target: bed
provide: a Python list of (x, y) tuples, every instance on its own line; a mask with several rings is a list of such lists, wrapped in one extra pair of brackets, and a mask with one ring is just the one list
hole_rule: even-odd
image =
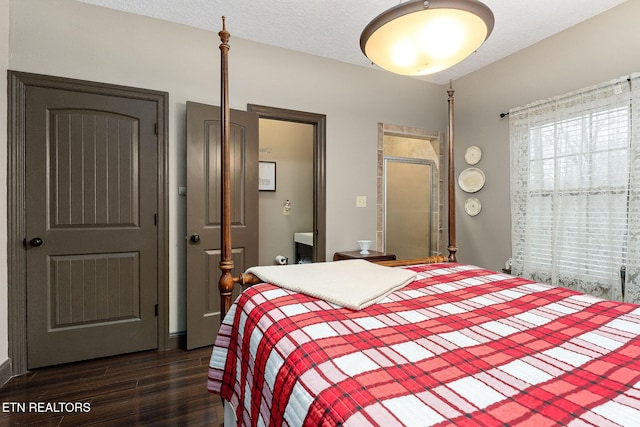
[[(522, 425), (621, 426), (640, 425), (640, 306), (606, 300), (457, 262), (456, 258), (453, 159), (453, 90), (449, 88), (449, 256), (381, 263), (375, 267), (402, 281), (378, 288), (377, 280), (368, 274), (344, 275), (344, 287), (366, 291), (376, 287), (376, 297), (353, 307), (342, 300), (313, 294), (267, 274), (268, 280), (262, 280), (263, 270), (253, 270), (233, 278), (230, 240), (228, 170), (225, 166), (225, 125), (228, 121), (227, 63), (228, 35), (224, 26), (221, 34), (222, 100), (223, 199), (220, 295), (225, 316), (212, 351), (207, 389), (225, 399), (225, 425), (260, 426), (337, 426)], [(301, 278), (322, 276), (330, 289), (335, 276), (299, 271), (292, 275)], [(251, 286), (232, 304), (231, 289), (238, 283)], [(325, 264), (345, 266), (348, 260)]]

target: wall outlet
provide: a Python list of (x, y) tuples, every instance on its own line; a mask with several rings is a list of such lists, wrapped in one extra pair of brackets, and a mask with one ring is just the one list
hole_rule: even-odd
[(287, 207), (283, 206), (283, 215), (286, 216), (290, 215), (290, 209), (287, 209)]
[(366, 196), (356, 196), (356, 207), (361, 208), (365, 208), (367, 203), (366, 200)]

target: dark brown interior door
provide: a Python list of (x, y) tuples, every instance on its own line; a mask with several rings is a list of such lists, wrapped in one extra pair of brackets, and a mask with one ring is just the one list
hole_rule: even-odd
[(158, 143), (155, 128), (158, 114), (156, 104), (150, 101), (43, 87), (28, 87), (26, 103), (26, 237), (25, 241), (27, 270), (27, 362), (29, 368), (157, 348), (157, 236), (158, 176), (157, 171)]
[[(220, 108), (209, 105), (187, 102), (187, 345), (189, 349), (213, 344), (220, 324), (220, 303), (218, 291), (219, 268), (221, 241), (220, 169), (221, 165), (220, 138)], [(234, 264), (233, 276), (237, 275), (249, 267), (258, 264), (258, 116), (254, 113), (232, 110), (230, 118), (231, 190), (232, 249)]]

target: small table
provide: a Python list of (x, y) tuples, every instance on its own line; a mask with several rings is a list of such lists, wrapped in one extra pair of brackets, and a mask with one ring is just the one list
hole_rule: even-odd
[(333, 261), (336, 261), (350, 259), (363, 259), (369, 261), (381, 261), (396, 260), (396, 254), (388, 254), (381, 252), (370, 250), (368, 254), (362, 254), (357, 249), (356, 251), (336, 252), (333, 257)]

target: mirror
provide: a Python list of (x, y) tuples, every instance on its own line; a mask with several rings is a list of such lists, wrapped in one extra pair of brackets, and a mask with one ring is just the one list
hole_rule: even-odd
[(444, 138), (440, 132), (392, 125), (379, 124), (378, 156), (379, 165), (378, 182), (378, 250), (391, 254), (395, 254), (397, 259), (407, 259), (442, 254), (443, 242), (442, 212), (443, 206), (443, 180), (440, 173), (442, 169)]

